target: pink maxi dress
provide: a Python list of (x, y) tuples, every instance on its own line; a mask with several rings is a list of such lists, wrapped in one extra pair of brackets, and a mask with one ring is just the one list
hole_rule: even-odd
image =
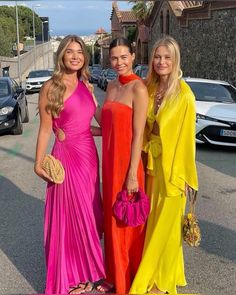
[[(96, 109), (92, 96), (83, 82), (79, 81), (75, 91), (64, 103), (64, 108), (61, 112), (58, 118), (53, 119), (53, 130), (55, 134), (55, 142), (52, 150), (52, 154), (61, 161), (65, 171), (65, 179), (63, 184), (57, 184), (49, 183), (47, 187), (45, 211), (44, 240), (47, 272), (45, 293), (50, 294), (62, 294), (68, 293), (70, 287), (78, 285), (81, 282), (85, 282), (89, 281), (93, 282), (105, 277), (103, 257), (100, 241), (102, 234), (102, 204), (99, 189), (98, 157), (94, 140), (90, 130), (90, 124)], [(61, 129), (65, 135), (64, 139), (58, 136)]]

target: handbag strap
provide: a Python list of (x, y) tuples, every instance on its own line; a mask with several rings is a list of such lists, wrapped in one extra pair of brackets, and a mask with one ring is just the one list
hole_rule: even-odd
[(190, 213), (194, 214), (195, 210), (195, 207), (197, 199), (197, 191), (192, 189), (190, 191), (188, 188), (187, 193), (188, 197), (190, 206)]

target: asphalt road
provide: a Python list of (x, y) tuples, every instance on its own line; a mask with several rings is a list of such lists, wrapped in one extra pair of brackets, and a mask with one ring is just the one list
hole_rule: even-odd
[[(28, 95), (30, 115), (30, 122), (24, 125), (24, 135), (17, 136), (5, 134), (0, 136), (0, 294), (22, 294), (43, 293), (44, 289), (45, 271), (43, 247), (43, 223), (44, 203), (45, 183), (36, 176), (33, 172), (34, 157), (38, 126), (37, 105), (38, 95)], [(236, 270), (236, 209), (236, 149), (224, 148), (217, 148), (206, 146), (197, 146), (197, 163), (200, 187), (198, 197), (197, 213), (202, 231), (202, 242), (200, 247), (195, 249), (185, 246), (185, 261), (188, 286), (184, 288), (179, 289), (179, 293), (226, 294), (236, 294), (235, 274)], [(101, 103), (105, 93), (95, 87), (97, 97)], [(101, 139), (96, 139), (98, 150), (101, 156)]]

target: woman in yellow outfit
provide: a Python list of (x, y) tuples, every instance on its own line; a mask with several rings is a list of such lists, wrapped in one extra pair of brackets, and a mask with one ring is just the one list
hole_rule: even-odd
[(146, 191), (151, 201), (151, 211), (148, 219), (145, 242), (142, 259), (138, 270), (130, 290), (130, 294), (141, 294), (148, 293), (162, 294), (166, 293), (177, 294), (176, 286), (186, 286), (182, 244), (182, 227), (186, 201), (186, 190), (198, 190), (198, 184), (195, 160), (195, 98), (189, 86), (181, 79), (180, 58), (179, 46), (173, 38), (167, 36), (157, 42), (154, 46), (149, 66), (149, 70), (146, 82), (150, 97), (143, 150), (146, 156)]

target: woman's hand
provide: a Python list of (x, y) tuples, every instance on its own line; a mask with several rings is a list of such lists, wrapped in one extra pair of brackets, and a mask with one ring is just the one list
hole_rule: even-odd
[(128, 173), (126, 180), (126, 188), (129, 196), (130, 195), (133, 193), (137, 192), (139, 187), (138, 186), (138, 182), (137, 175), (133, 173)]
[(53, 180), (45, 171), (41, 166), (41, 164), (35, 163), (34, 170), (35, 173), (41, 178), (45, 181), (48, 182), (53, 182)]
[(190, 196), (193, 194), (194, 190), (192, 187), (190, 187), (186, 182), (185, 187), (185, 196), (191, 195)]
[(101, 127), (95, 126), (90, 126), (90, 129), (93, 136), (101, 136), (102, 135), (102, 131)]

